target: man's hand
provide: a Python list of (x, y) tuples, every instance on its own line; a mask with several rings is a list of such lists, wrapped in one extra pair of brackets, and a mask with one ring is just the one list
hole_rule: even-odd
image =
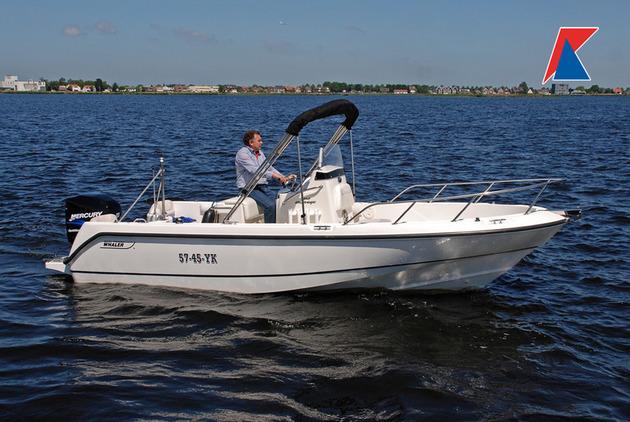
[(292, 174), (288, 176), (284, 176), (280, 174), (274, 174), (273, 177), (277, 180), (283, 185), (290, 181), (294, 180), (296, 177), (296, 175)]
[(294, 181), (296, 179), (296, 175), (294, 174), (292, 174), (284, 177), (285, 181), (282, 183), (285, 185), (290, 182)]

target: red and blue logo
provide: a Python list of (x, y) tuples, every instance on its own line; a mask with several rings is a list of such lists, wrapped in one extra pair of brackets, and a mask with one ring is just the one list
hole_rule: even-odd
[(599, 29), (599, 27), (560, 27), (554, 45), (546, 70), (542, 83), (544, 85), (553, 77), (553, 81), (590, 81), (591, 79), (584, 66), (576, 53)]

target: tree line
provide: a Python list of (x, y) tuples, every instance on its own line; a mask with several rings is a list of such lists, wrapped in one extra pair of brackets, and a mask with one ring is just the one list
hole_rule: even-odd
[[(358, 92), (390, 93), (398, 89), (403, 89), (405, 90), (413, 87), (418, 94), (429, 94), (439, 88), (435, 85), (417, 84), (356, 84), (332, 81), (325, 81), (322, 86), (329, 89), (333, 93), (340, 93), (353, 91)], [(521, 82), (518, 86), (518, 91), (525, 94), (529, 89), (527, 82)], [(493, 88), (490, 86), (467, 86), (461, 88), (467, 88), (473, 91), (480, 91), (485, 88)], [(508, 89), (506, 86), (501, 88)]]
[[(309, 87), (314, 90), (318, 86), (326, 88), (332, 93), (347, 93), (352, 92), (375, 93), (391, 93), (398, 89), (407, 90), (411, 88), (415, 89), (416, 93), (428, 95), (436, 91), (438, 87), (434, 85), (418, 84), (368, 84), (352, 83), (333, 81), (325, 81), (322, 85), (308, 84), (300, 85), (304, 88)], [(108, 90), (112, 92), (125, 91), (131, 88), (136, 92), (142, 92), (147, 90), (143, 85), (132, 86), (120, 85), (114, 82), (110, 85), (108, 82), (100, 78), (94, 80), (68, 79), (62, 77), (57, 80), (48, 81), (42, 78), (41, 81), (46, 82), (46, 91), (58, 91), (60, 86), (66, 86), (70, 84), (75, 84), (82, 88), (87, 85), (94, 86), (95, 92), (102, 92)], [(582, 91), (588, 94), (613, 94), (613, 88), (605, 88), (595, 84), (587, 88), (583, 86), (577, 86), (573, 91)], [(530, 88), (526, 82), (522, 82), (513, 88), (499, 87), (505, 90), (509, 90), (514, 93), (519, 93), (526, 94)], [(491, 86), (464, 86), (459, 88), (469, 89), (471, 92), (480, 91), (486, 88), (494, 88)], [(241, 88), (233, 85), (219, 85), (219, 92), (223, 93), (232, 88)], [(266, 88), (258, 85), (253, 85), (252, 88)], [(626, 88), (627, 92), (630, 88)]]
[[(429, 94), (439, 88), (433, 85), (397, 84), (377, 84), (373, 85), (367, 84), (355, 84), (343, 82), (331, 81), (325, 81), (322, 86), (329, 89), (331, 93), (366, 92), (383, 93), (388, 92), (392, 92), (397, 89), (408, 89), (413, 87), (418, 94)], [(578, 86), (573, 90), (578, 91), (582, 91), (589, 94), (610, 94), (614, 93), (613, 88), (605, 88), (595, 84), (586, 89), (584, 86)], [(500, 87), (504, 90), (509, 90), (516, 93), (527, 94), (530, 88), (527, 83), (523, 81), (513, 88), (509, 88), (504, 86)], [(495, 88), (491, 86), (463, 86), (459, 88), (469, 89), (471, 91), (480, 91), (486, 88)], [(630, 88), (626, 88), (625, 91), (629, 91)]]
[(343, 82), (331, 81), (326, 81), (321, 85), (325, 88), (328, 88), (333, 93), (338, 93), (355, 91), (362, 92), (372, 92), (376, 93), (383, 92), (392, 92), (397, 89), (409, 89), (409, 87), (414, 87), (419, 94), (429, 94), (433, 87), (428, 85), (391, 84), (355, 84)]

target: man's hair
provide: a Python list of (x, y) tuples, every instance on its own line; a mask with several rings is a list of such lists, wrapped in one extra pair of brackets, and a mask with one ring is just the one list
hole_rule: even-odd
[(245, 133), (243, 137), (243, 142), (245, 146), (249, 146), (249, 141), (253, 140), (255, 135), (257, 135), (261, 136), (260, 132), (255, 130), (250, 130), (246, 132)]

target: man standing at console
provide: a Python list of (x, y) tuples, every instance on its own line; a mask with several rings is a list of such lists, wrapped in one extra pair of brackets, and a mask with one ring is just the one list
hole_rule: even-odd
[[(235, 158), (236, 176), (236, 183), (239, 190), (243, 189), (251, 179), (260, 166), (265, 160), (265, 156), (261, 149), (263, 142), (260, 132), (254, 130), (250, 130), (245, 133), (243, 137), (244, 146), (238, 151)], [(276, 216), (275, 199), (272, 193), (268, 187), (268, 181), (274, 179), (282, 184), (286, 183), (291, 178), (283, 175), (273, 167), (270, 167), (249, 195), (264, 208), (264, 219), (265, 223), (276, 223)]]

